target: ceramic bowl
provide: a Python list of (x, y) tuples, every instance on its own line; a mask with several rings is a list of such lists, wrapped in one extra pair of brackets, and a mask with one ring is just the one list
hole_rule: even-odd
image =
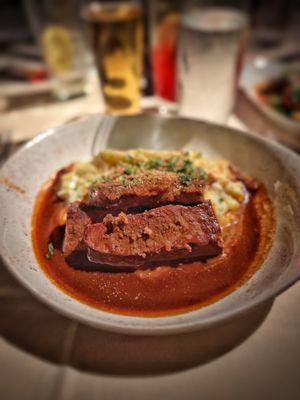
[[(272, 299), (298, 280), (300, 276), (300, 158), (293, 152), (280, 145), (240, 131), (199, 121), (177, 118), (165, 118), (157, 116), (107, 117), (98, 115), (83, 121), (59, 127), (43, 133), (30, 142), (6, 162), (0, 173), (0, 253), (10, 272), (39, 299), (60, 313), (94, 327), (129, 334), (169, 334), (196, 330), (209, 327), (246, 312), (267, 300)], [(221, 157), (231, 161), (244, 171), (265, 184), (274, 203), (276, 212), (276, 231), (273, 244), (264, 263), (249, 281), (222, 300), (200, 309), (174, 316), (153, 318), (124, 316), (98, 310), (82, 303), (64, 293), (50, 280), (39, 267), (32, 249), (31, 236), (31, 218), (36, 195), (43, 184), (52, 173), (74, 161), (90, 159), (92, 154), (106, 147), (125, 150), (129, 148), (176, 149), (198, 150), (210, 157)]]
[(256, 91), (257, 85), (282, 76), (286, 73), (288, 75), (294, 71), (300, 71), (300, 63), (295, 63), (290, 65), (273, 61), (269, 61), (265, 59), (258, 59), (256, 63), (247, 65), (243, 71), (241, 79), (241, 86), (248, 97), (261, 111), (281, 129), (275, 131), (277, 138), (285, 144), (299, 151), (300, 149), (300, 123), (278, 112), (258, 98)]

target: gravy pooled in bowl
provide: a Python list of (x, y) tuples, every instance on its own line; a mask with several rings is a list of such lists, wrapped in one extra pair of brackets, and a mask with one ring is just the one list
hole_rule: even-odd
[(225, 160), (209, 160), (197, 152), (136, 150), (122, 151), (104, 150), (90, 162), (83, 163), (77, 162), (56, 173), (41, 190), (37, 198), (32, 223), (32, 238), (36, 256), (41, 267), (57, 286), (76, 299), (91, 306), (114, 313), (143, 316), (163, 316), (189, 311), (211, 303), (225, 296), (249, 279), (262, 263), (271, 245), (274, 229), (273, 206), (263, 185), (249, 177)]

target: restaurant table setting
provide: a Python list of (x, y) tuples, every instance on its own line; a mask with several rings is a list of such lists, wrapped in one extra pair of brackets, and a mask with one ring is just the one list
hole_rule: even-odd
[[(1, 360), (0, 397), (6, 400), (154, 399), (291, 399), (300, 397), (299, 369), (300, 351), (299, 279), (300, 257), (299, 243), (300, 193), (299, 178), (300, 124), (299, 9), (279, 37), (280, 27), (264, 29), (261, 14), (252, 17), (244, 2), (216, 1), (157, 1), (99, 2), (83, 1), (75, 8), (69, 0), (65, 2), (28, 0), (24, 2), (24, 10), (34, 43), (7, 47), (0, 57), (0, 68), (5, 76), (0, 82), (0, 262), (0, 356)], [(189, 166), (198, 152), (204, 157), (228, 160), (239, 167), (238, 175), (252, 197), (255, 191), (249, 182), (254, 177), (263, 182), (274, 201), (276, 220), (272, 246), (267, 249), (263, 265), (246, 281), (202, 308), (175, 309), (169, 314), (130, 314), (134, 308), (120, 312), (90, 305), (63, 287), (37, 262), (39, 250), (37, 242), (32, 245), (33, 238), (38, 236), (31, 214), (34, 207), (37, 213), (36, 195), (43, 196), (43, 184), (56, 172), (76, 162), (97, 164), (107, 149), (117, 149), (119, 154), (109, 153), (108, 158), (123, 157), (121, 182), (133, 174), (135, 153), (125, 151), (138, 148), (153, 152), (143, 156), (151, 172), (155, 162), (160, 174), (177, 172), (183, 189), (188, 190), (191, 184), (190, 171), (173, 165), (182, 150), (184, 167)], [(160, 150), (177, 152), (175, 158), (155, 159)], [(47, 246), (46, 262), (58, 251), (51, 240)], [(267, 83), (276, 87), (275, 94), (268, 91)], [(136, 271), (131, 273), (144, 275), (147, 271)], [(259, 96), (266, 86), (266, 97)], [(103, 186), (109, 181), (104, 173)], [(153, 211), (145, 206), (144, 214)], [(174, 199), (174, 205), (165, 207), (180, 207)], [(175, 264), (170, 269), (182, 266)]]

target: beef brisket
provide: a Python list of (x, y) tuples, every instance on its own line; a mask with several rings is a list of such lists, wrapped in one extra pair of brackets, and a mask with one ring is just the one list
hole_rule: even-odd
[(92, 222), (90, 217), (81, 208), (81, 202), (74, 202), (69, 205), (67, 211), (67, 218), (65, 232), (65, 236), (63, 244), (63, 252), (65, 256), (69, 256), (72, 252), (77, 251), (84, 250), (86, 246), (82, 240), (85, 228)]
[(203, 198), (203, 193), (205, 185), (205, 180), (197, 178), (192, 180), (187, 186), (181, 176), (170, 172), (156, 171), (153, 173), (152, 171), (137, 175), (123, 176), (122, 182), (118, 180), (107, 182), (100, 182), (92, 186), (89, 191), (87, 205), (104, 209), (108, 212), (121, 211), (125, 211), (136, 208), (153, 208), (171, 203), (189, 204), (198, 204)]
[(101, 223), (92, 224), (85, 227), (84, 234), (84, 241), (88, 250), (88, 258), (91, 262), (122, 267), (136, 268), (145, 265), (171, 261), (185, 260), (199, 258), (205, 258), (218, 255), (222, 250), (221, 232), (210, 202), (206, 201), (196, 206), (167, 205), (136, 214), (126, 214), (122, 212), (117, 216), (108, 214)]
[(65, 235), (63, 243), (63, 251), (66, 256), (76, 250), (84, 250), (86, 247), (82, 240), (84, 231), (86, 226), (92, 223), (101, 222), (106, 215), (107, 215), (107, 211), (93, 207), (87, 206), (84, 202), (75, 201), (77, 202), (70, 203), (67, 208), (66, 226), (65, 231)]

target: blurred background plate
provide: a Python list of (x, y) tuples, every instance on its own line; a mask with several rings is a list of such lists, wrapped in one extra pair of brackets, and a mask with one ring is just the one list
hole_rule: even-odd
[(281, 132), (277, 131), (277, 135), (280, 140), (298, 150), (300, 150), (300, 122), (296, 122), (273, 109), (259, 99), (256, 93), (256, 89), (257, 85), (265, 82), (271, 79), (277, 78), (294, 71), (298, 71), (300, 74), (300, 62), (296, 62), (288, 65), (287, 64), (275, 61), (271, 61), (264, 58), (257, 58), (256, 61), (251, 64), (246, 65), (242, 73), (240, 85), (246, 94), (265, 115), (281, 127)]

